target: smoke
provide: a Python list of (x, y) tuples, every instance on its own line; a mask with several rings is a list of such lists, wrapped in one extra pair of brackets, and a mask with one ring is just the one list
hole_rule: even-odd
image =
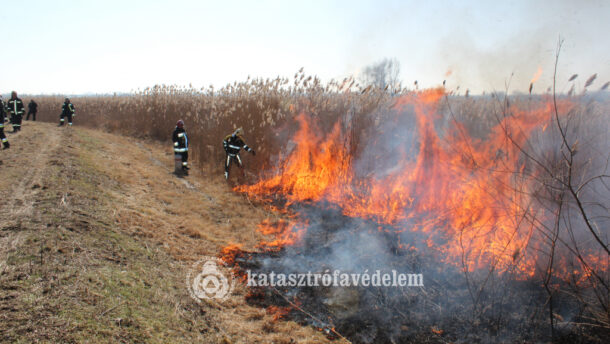
[(463, 89), (469, 88), (479, 93), (484, 90), (506, 91), (526, 91), (532, 77), (537, 71), (535, 66), (539, 64), (542, 78), (537, 82), (541, 86), (538, 91), (545, 90), (551, 83), (550, 76), (552, 69), (553, 57), (552, 53), (556, 45), (557, 36), (541, 28), (539, 32), (518, 33), (512, 38), (505, 42), (497, 42), (492, 49), (481, 48), (470, 36), (462, 35), (459, 39), (451, 36), (445, 38), (441, 43), (442, 48), (440, 54), (445, 64), (449, 66), (454, 72), (448, 81), (450, 90), (459, 86)]
[[(543, 72), (539, 81), (534, 86), (533, 93), (544, 93), (552, 83), (554, 56), (558, 39), (564, 39), (565, 43), (560, 60), (559, 70), (571, 74), (559, 75), (561, 82), (574, 72), (586, 76), (597, 72), (602, 79), (610, 79), (610, 66), (607, 59), (610, 53), (608, 45), (604, 44), (610, 25), (604, 15), (610, 10), (609, 3), (602, 1), (575, 2), (571, 1), (541, 2), (518, 1), (507, 3), (478, 3), (473, 6), (463, 3), (420, 3), (404, 2), (378, 14), (374, 10), (362, 20), (361, 33), (354, 38), (352, 53), (354, 65), (364, 66), (383, 57), (396, 57), (401, 64), (403, 85), (410, 85), (417, 79), (421, 87), (437, 87), (447, 78), (447, 88), (455, 91), (459, 85), (462, 93), (469, 88), (473, 94), (479, 94), (485, 91), (503, 91), (508, 87), (510, 92), (527, 93), (530, 80), (540, 66)], [(566, 83), (558, 83), (558, 91), (567, 92)], [(453, 71), (451, 75), (445, 76), (447, 70)]]

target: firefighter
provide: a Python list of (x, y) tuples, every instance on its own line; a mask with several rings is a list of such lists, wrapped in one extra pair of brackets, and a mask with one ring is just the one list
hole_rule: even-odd
[(244, 168), (239, 153), (242, 148), (254, 155), (255, 155), (255, 151), (246, 144), (242, 136), (243, 130), (242, 128), (238, 128), (231, 134), (227, 135), (223, 141), (223, 146), (226, 153), (225, 166), (225, 171), (224, 173), (225, 179), (228, 179), (231, 162), (234, 161), (238, 164), (240, 168)]
[(183, 120), (177, 120), (176, 127), (172, 135), (172, 139), (174, 146), (174, 151), (176, 155), (181, 155), (182, 161), (182, 169), (184, 173), (188, 175), (188, 170), (190, 169), (188, 166), (188, 139), (187, 134), (184, 128), (184, 124)]
[(8, 112), (11, 116), (10, 120), (13, 128), (13, 134), (21, 130), (22, 119), (24, 112), (24, 107), (23, 103), (21, 99), (17, 97), (17, 93), (13, 90), (11, 94), (11, 99), (8, 100), (7, 105)]
[(0, 139), (2, 143), (3, 147), (3, 149), (7, 149), (11, 146), (10, 145), (4, 133), (4, 124), (6, 120), (6, 111), (4, 102), (1, 95), (0, 96)]
[(68, 126), (72, 126), (73, 117), (75, 116), (75, 109), (73, 104), (71, 103), (69, 98), (65, 98), (64, 104), (62, 106), (62, 111), (60, 117), (60, 121), (59, 126), (63, 126), (64, 125), (65, 117), (69, 118), (68, 119)]
[(32, 98), (30, 102), (28, 105), (28, 112), (26, 118), (26, 120), (29, 120), (30, 116), (31, 114), (32, 116), (33, 121), (36, 121), (37, 107), (38, 105)]

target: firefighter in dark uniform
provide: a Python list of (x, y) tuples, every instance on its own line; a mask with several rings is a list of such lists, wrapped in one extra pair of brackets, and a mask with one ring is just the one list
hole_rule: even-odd
[(69, 118), (68, 119), (68, 126), (72, 126), (73, 117), (75, 116), (75, 109), (73, 104), (71, 103), (69, 98), (65, 98), (64, 104), (62, 106), (62, 111), (60, 117), (60, 121), (59, 126), (63, 126), (65, 121), (65, 117)]
[(0, 97), (0, 139), (2, 143), (3, 147), (3, 149), (7, 149), (11, 146), (10, 145), (4, 133), (4, 124), (6, 120), (6, 110), (4, 101), (3, 101), (1, 95)]
[(28, 105), (28, 112), (26, 118), (26, 120), (29, 120), (31, 114), (34, 122), (35, 121), (36, 121), (37, 108), (38, 104), (32, 99)]
[(188, 175), (188, 169), (189, 171), (188, 162), (188, 139), (187, 134), (184, 128), (184, 123), (182, 119), (176, 122), (176, 127), (172, 135), (172, 139), (174, 146), (174, 150), (175, 154), (181, 155), (182, 161), (182, 169), (184, 173)]
[(243, 130), (242, 128), (238, 128), (234, 133), (227, 135), (223, 141), (223, 146), (226, 153), (225, 166), (225, 170), (224, 175), (227, 180), (229, 176), (230, 165), (234, 161), (243, 169), (243, 165), (239, 153), (242, 148), (254, 155), (255, 155), (255, 151), (246, 144), (242, 136)]
[(11, 99), (8, 100), (7, 105), (8, 113), (11, 115), (10, 120), (13, 128), (13, 132), (17, 132), (21, 130), (22, 119), (25, 112), (23, 103), (21, 99), (17, 97), (17, 93), (13, 90), (11, 94)]

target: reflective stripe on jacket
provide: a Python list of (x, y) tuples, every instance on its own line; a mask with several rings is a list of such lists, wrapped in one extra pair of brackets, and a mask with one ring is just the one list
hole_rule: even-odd
[(188, 138), (186, 132), (183, 128), (180, 128), (176, 127), (172, 135), (172, 139), (174, 146), (174, 152), (179, 153), (187, 152), (188, 150)]

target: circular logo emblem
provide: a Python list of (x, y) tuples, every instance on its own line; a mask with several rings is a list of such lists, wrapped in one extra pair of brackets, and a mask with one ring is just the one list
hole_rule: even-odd
[(187, 285), (191, 296), (198, 302), (203, 299), (207, 299), (226, 300), (234, 288), (235, 281), (232, 273), (229, 269), (225, 267), (220, 259), (212, 257), (205, 257), (194, 264), (187, 274)]

